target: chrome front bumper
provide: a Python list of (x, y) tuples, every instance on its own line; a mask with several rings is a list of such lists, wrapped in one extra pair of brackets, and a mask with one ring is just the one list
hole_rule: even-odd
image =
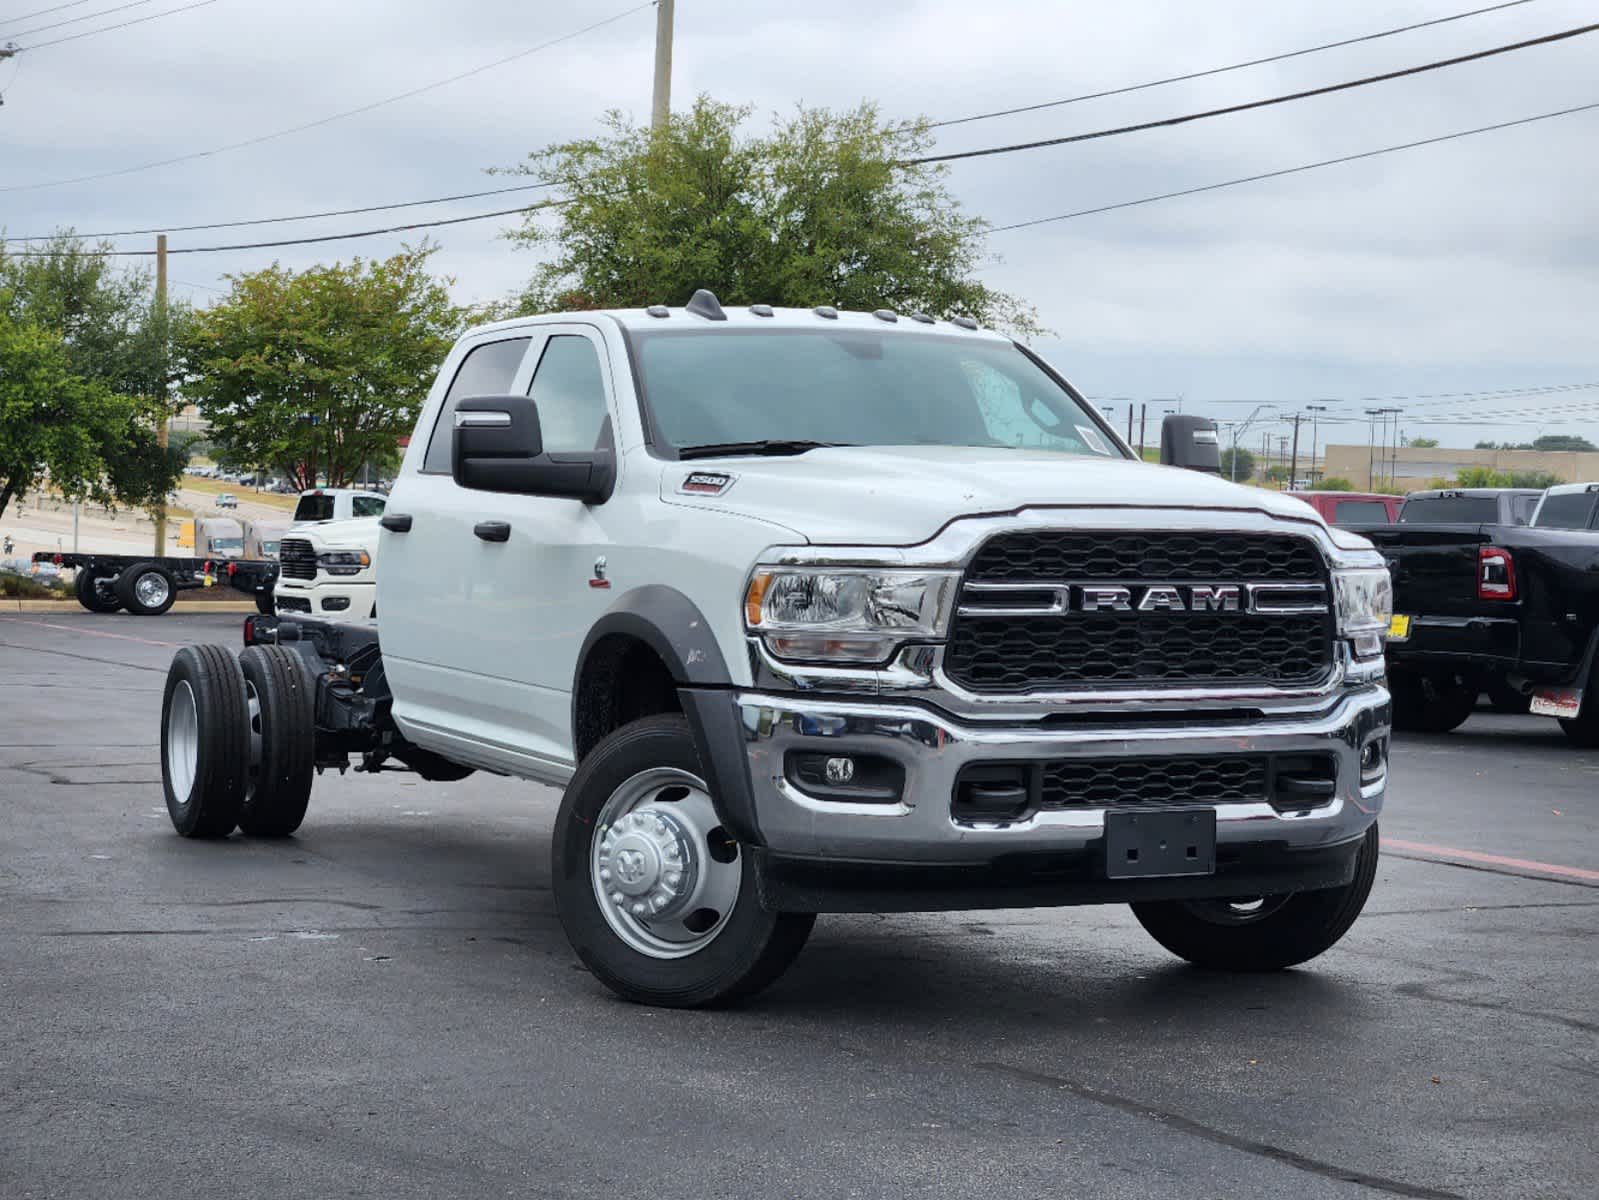
[[(1157, 712), (1129, 710), (1126, 729), (972, 725), (915, 705), (805, 699), (747, 692), (737, 698), (758, 833), (769, 853), (800, 858), (931, 866), (985, 863), (1012, 854), (1092, 851), (1104, 838), (1105, 808), (1043, 811), (1011, 822), (970, 822), (954, 818), (951, 803), (961, 771), (972, 764), (1086, 758), (1154, 758), (1170, 756), (1311, 753), (1331, 755), (1338, 765), (1334, 796), (1308, 812), (1281, 812), (1265, 801), (1216, 805), (1218, 851), (1265, 844), (1286, 852), (1315, 850), (1350, 843), (1375, 822), (1382, 805), (1387, 773), (1362, 784), (1359, 756), (1366, 743), (1389, 734), (1389, 694), (1378, 684), (1335, 695), (1319, 713), (1161, 728)], [(784, 763), (794, 751), (881, 756), (900, 764), (906, 781), (900, 803), (843, 803), (807, 793), (790, 780)]]

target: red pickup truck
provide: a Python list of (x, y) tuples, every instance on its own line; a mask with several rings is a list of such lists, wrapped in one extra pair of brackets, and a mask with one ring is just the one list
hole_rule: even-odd
[(1403, 497), (1383, 494), (1336, 491), (1307, 490), (1288, 493), (1314, 508), (1328, 524), (1340, 526), (1395, 523)]

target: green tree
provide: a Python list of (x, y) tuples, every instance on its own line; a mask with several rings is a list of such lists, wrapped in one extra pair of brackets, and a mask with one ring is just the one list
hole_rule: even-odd
[(1245, 482), (1253, 476), (1256, 468), (1256, 457), (1242, 447), (1225, 447), (1220, 454), (1220, 464), (1221, 476), (1225, 479)]
[(1317, 486), (1320, 490), (1350, 492), (1354, 490), (1352, 482), (1348, 478), (1338, 477), (1330, 477), (1320, 480)]
[(1413, 448), (1437, 448), (1439, 444), (1437, 438), (1423, 437), (1418, 437), (1409, 440), (1408, 445)]
[(547, 256), (527, 287), (509, 305), (512, 312), (529, 312), (684, 303), (696, 288), (709, 287), (725, 303), (924, 311), (936, 317), (964, 315), (1023, 333), (1039, 332), (1035, 312), (1016, 299), (977, 280), (987, 222), (964, 213), (945, 185), (944, 166), (904, 164), (933, 144), (926, 124), (886, 123), (871, 104), (843, 113), (803, 108), (792, 118), (776, 119), (766, 137), (740, 131), (753, 110), (700, 98), (659, 132), (635, 125), (619, 113), (608, 114), (601, 137), (558, 144), (532, 154), (512, 172), (557, 181), (566, 195), (552, 224), (533, 212), (510, 239)]
[(58, 334), (31, 324), (22, 324), (0, 311), (0, 516), (13, 500), (33, 491), (47, 474), (52, 485), (66, 495), (107, 498), (101, 430), (128, 419), (131, 410), (102, 385), (73, 373), (67, 348)]
[(1534, 439), (1530, 448), (1539, 451), (1551, 452), (1566, 451), (1594, 451), (1599, 448), (1585, 438), (1575, 435), (1554, 434), (1541, 436)]
[(1476, 466), (1464, 468), (1457, 472), (1456, 482), (1460, 487), (1475, 488), (1504, 487), (1511, 486), (1511, 476), (1488, 467)]
[[(41, 332), (53, 338), (70, 379), (51, 400), (56, 420), (89, 420), (81, 430), (61, 432), (54, 443), (61, 454), (66, 446), (91, 448), (92, 477), (51, 467), (51, 482), (60, 490), (108, 504), (131, 504), (151, 510), (164, 503), (184, 464), (181, 452), (161, 447), (155, 433), (164, 411), (162, 398), (174, 379), (172, 341), (189, 317), (187, 306), (158, 306), (148, 271), (117, 273), (111, 266), (105, 245), (91, 247), (66, 231), (26, 255), (8, 255), (0, 244), (0, 316), (18, 330)], [(80, 461), (76, 450), (66, 458)]]
[(449, 301), (448, 281), (428, 273), (427, 262), (435, 248), (423, 245), (382, 260), (358, 260), (294, 272), (278, 266), (232, 277), (229, 296), (196, 314), (185, 345), (186, 392), (210, 423), (212, 440), (221, 458), (277, 470), (303, 488), (314, 486), (320, 474), (334, 487), (348, 483), (368, 461), (383, 467), (395, 462), (399, 439), (411, 432), (436, 371), (462, 323), (462, 313)]

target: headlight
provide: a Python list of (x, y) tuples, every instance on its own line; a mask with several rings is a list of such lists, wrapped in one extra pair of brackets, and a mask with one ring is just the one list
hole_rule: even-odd
[(1352, 639), (1357, 659), (1375, 658), (1382, 654), (1383, 636), (1389, 627), (1393, 606), (1391, 579), (1387, 568), (1358, 568), (1334, 571), (1333, 579), (1339, 634)]
[(369, 553), (365, 549), (329, 551), (318, 555), (318, 565), (330, 575), (339, 576), (351, 576), (370, 566), (371, 560)]
[(947, 631), (957, 579), (954, 572), (761, 568), (752, 577), (746, 590), (744, 610), (747, 628), (764, 636), (768, 649), (779, 658), (792, 661), (883, 662), (903, 640), (941, 638)]

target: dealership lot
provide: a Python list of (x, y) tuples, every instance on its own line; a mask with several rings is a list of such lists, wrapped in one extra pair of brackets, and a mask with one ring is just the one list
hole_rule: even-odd
[(552, 912), (546, 863), (554, 793), (486, 775), (437, 786), (403, 775), (323, 777), (300, 835), (285, 842), (188, 843), (173, 835), (162, 801), (156, 732), (165, 667), (177, 644), (238, 641), (236, 616), (94, 617), (0, 615), (0, 1012), (0, 1194), (11, 1196), (290, 1195), (925, 1196), (1588, 1196), (1599, 1165), (1599, 795), (1599, 753), (1570, 750), (1552, 722), (1479, 712), (1455, 735), (1396, 739), (1383, 865), (1367, 912), (1344, 942), (1306, 969), (1266, 978), (1199, 973), (1164, 954), (1121, 908), (824, 919), (794, 970), (745, 1010), (701, 1013), (641, 1009), (616, 1001), (577, 966)]

